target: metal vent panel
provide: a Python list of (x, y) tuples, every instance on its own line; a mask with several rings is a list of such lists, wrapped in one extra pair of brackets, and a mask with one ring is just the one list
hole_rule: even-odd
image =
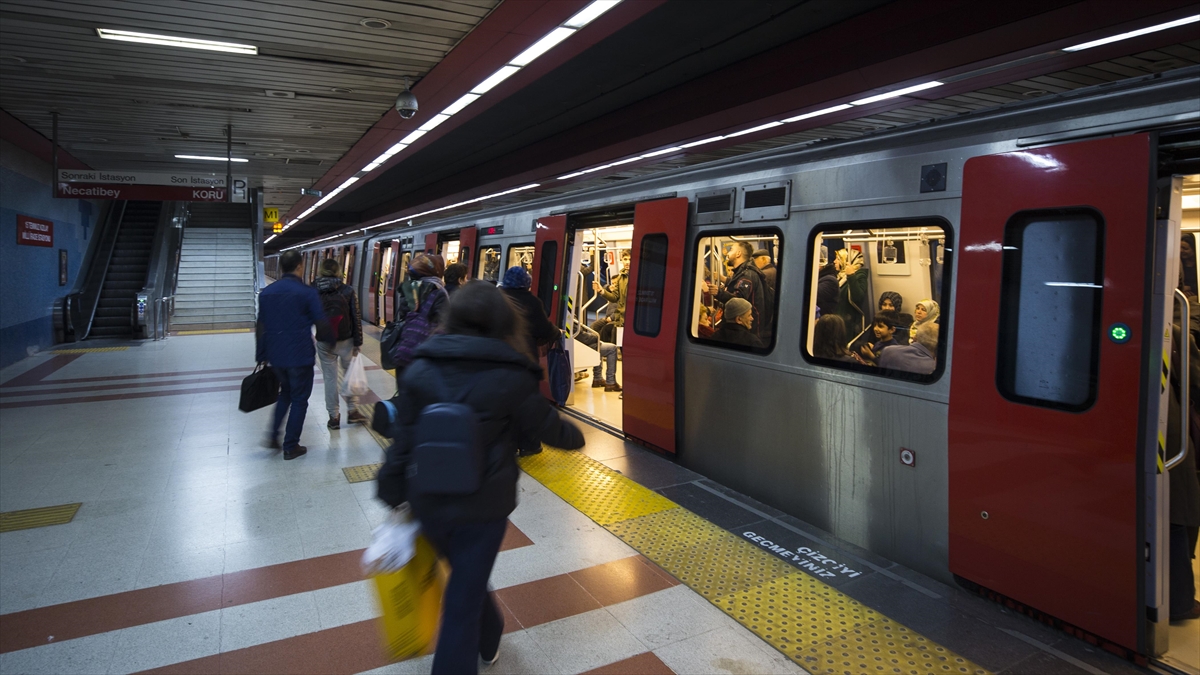
[(710, 224), (723, 224), (732, 223), (734, 218), (734, 208), (736, 193), (735, 189), (722, 190), (700, 193), (696, 194), (696, 223), (701, 225)]
[(791, 181), (776, 182), (743, 186), (739, 189), (740, 203), (740, 218), (742, 222), (746, 222), (787, 219), (789, 215)]

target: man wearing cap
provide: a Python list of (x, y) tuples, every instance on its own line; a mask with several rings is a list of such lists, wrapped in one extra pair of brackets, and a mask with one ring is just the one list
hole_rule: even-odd
[(560, 332), (549, 319), (540, 300), (530, 292), (531, 277), (524, 267), (518, 265), (509, 268), (505, 273), (501, 283), (500, 288), (519, 310), (525, 321), (526, 337), (530, 359), (537, 360), (540, 347), (551, 344), (560, 337)]
[(716, 295), (716, 300), (727, 304), (733, 298), (743, 299), (750, 303), (753, 313), (752, 321), (754, 334), (764, 344), (769, 343), (771, 338), (771, 326), (774, 314), (772, 305), (774, 294), (766, 290), (767, 286), (763, 272), (756, 266), (752, 258), (753, 249), (748, 242), (735, 240), (727, 243), (725, 253), (725, 261), (733, 271), (722, 286), (705, 281), (705, 291)]
[(762, 348), (764, 345), (760, 338), (755, 335), (753, 331), (754, 320), (751, 302), (741, 298), (733, 298), (725, 303), (723, 319), (714, 333), (712, 339), (755, 348)]
[(771, 254), (765, 249), (759, 249), (753, 252), (752, 257), (756, 266), (764, 275), (768, 287), (767, 291), (774, 294), (776, 286), (777, 270), (775, 265), (771, 260)]

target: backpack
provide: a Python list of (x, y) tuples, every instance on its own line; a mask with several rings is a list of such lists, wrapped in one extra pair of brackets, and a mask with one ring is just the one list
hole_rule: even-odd
[(380, 343), (380, 366), (386, 370), (392, 370), (396, 368), (396, 364), (392, 360), (391, 353), (398, 342), (402, 332), (403, 326), (403, 321), (398, 322), (388, 322), (382, 331), (379, 339)]
[[(414, 358), (416, 349), (428, 338), (435, 328), (430, 316), (434, 303), (431, 292), (421, 303), (418, 309), (409, 312), (404, 319), (400, 332), (400, 337), (391, 350), (390, 355), (393, 362), (397, 368), (406, 367)], [(445, 294), (448, 300), (448, 294), (440, 284), (435, 284), (438, 292)]]
[(335, 343), (340, 340), (348, 339), (353, 336), (350, 301), (341, 286), (337, 290), (319, 295), (328, 326), (325, 330), (319, 331), (318, 340), (327, 343)]
[(431, 404), (422, 409), (413, 425), (412, 444), (406, 471), (408, 489), (411, 494), (440, 495), (465, 495), (474, 493), (482, 487), (486, 460), (479, 416), (465, 401), (483, 373), (478, 373), (469, 379), (462, 391), (454, 398), (446, 401)]

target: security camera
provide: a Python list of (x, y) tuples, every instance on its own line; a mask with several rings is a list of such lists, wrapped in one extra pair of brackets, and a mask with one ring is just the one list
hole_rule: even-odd
[(395, 103), (395, 107), (400, 116), (405, 119), (409, 119), (415, 116), (418, 111), (418, 100), (408, 87), (397, 96)]

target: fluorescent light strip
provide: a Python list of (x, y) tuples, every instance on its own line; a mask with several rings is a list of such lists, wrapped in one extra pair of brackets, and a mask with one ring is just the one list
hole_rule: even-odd
[(710, 138), (681, 145), (680, 147), (685, 149), (694, 147), (722, 140), (727, 137), (722, 135), (720, 136), (710, 137)]
[(435, 128), (450, 118), (450, 115), (440, 113), (435, 115), (418, 128), (418, 131), (427, 132)]
[(180, 159), (212, 161), (217, 161), (224, 162), (228, 161), (237, 162), (248, 162), (248, 159), (235, 157), (231, 158), (211, 156), (202, 156), (177, 154), (173, 157)]
[(790, 118), (781, 121), (786, 124), (812, 118), (852, 108), (853, 106), (849, 104), (841, 104), (834, 106), (803, 114)]
[(937, 81), (932, 81), (885, 93), (849, 102), (854, 106), (859, 106), (877, 102), (936, 87), (944, 83)]
[(410, 145), (428, 132), (419, 129), (413, 131), (403, 138), (398, 144)]
[(469, 91), (473, 94), (484, 94), (520, 70), (518, 66), (506, 65), (503, 66), (482, 82)]
[(641, 155), (639, 158), (650, 158), (674, 152), (682, 150), (682, 146), (675, 146), (655, 151)]
[(569, 27), (578, 29), (588, 24), (618, 4), (622, 0), (595, 0), (583, 9), (566, 21), (563, 25)]
[(730, 138), (748, 134), (779, 126), (780, 126), (784, 123), (778, 121), (774, 121), (765, 124), (726, 135), (725, 138)]
[(460, 111), (480, 97), (480, 95), (478, 94), (469, 93), (464, 95), (452, 104), (443, 110), (441, 114), (451, 116)]
[(524, 67), (549, 50), (576, 32), (575, 28), (559, 26), (546, 35), (509, 62), (512, 66)]
[(269, 242), (278, 236), (277, 234), (272, 234), (271, 236), (264, 240), (264, 244)]
[(1062, 51), (1069, 52), (1079, 51), (1164, 30), (1193, 23), (1200, 21), (1200, 13), (1181, 19), (1140, 29), (1064, 48)]
[(97, 35), (103, 39), (184, 48), (196, 49), (253, 55), (257, 55), (259, 49), (253, 45), (189, 38), (121, 30), (96, 28)]

